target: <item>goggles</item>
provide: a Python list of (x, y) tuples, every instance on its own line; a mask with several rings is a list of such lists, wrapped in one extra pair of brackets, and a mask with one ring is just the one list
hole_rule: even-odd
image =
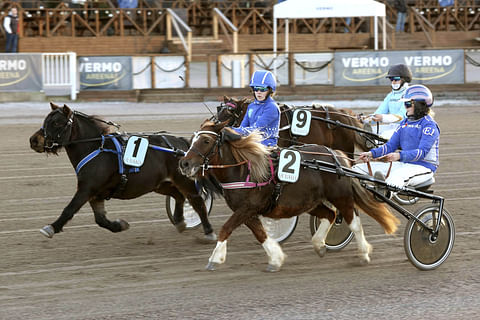
[(252, 88), (254, 92), (266, 92), (270, 89), (268, 87), (264, 87), (256, 86)]
[(413, 100), (409, 100), (411, 101), (405, 101), (404, 104), (406, 108), (409, 108), (413, 106)]
[(388, 77), (390, 81), (400, 81), (401, 79), (401, 77), (397, 76), (393, 76), (395, 77)]

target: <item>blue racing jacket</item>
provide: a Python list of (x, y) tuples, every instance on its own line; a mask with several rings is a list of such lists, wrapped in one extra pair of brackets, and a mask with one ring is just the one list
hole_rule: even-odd
[(256, 100), (249, 105), (243, 121), (238, 128), (233, 128), (236, 132), (242, 135), (247, 135), (256, 130), (263, 134), (264, 138), (262, 144), (269, 146), (274, 146), (277, 144), (280, 119), (280, 112), (279, 108), (275, 102), (270, 96), (264, 101), (258, 101)]
[(393, 90), (386, 96), (384, 100), (374, 113), (375, 114), (394, 114), (400, 116), (403, 120), (406, 116), (406, 110), (403, 101), (400, 101), (405, 91), (409, 87), (406, 83), (403, 87), (398, 90)]
[(435, 172), (439, 164), (439, 140), (440, 130), (437, 124), (431, 116), (427, 115), (420, 119), (414, 121), (407, 119), (402, 120), (400, 124), (388, 142), (382, 146), (371, 150), (373, 158), (378, 158), (401, 148), (400, 155), (400, 161), (424, 166)]

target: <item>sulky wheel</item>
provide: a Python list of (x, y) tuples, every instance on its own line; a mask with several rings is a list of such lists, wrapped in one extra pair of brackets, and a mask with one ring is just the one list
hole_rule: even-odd
[(298, 220), (298, 215), (290, 218), (280, 219), (273, 219), (261, 216), (260, 215), (260, 219), (269, 237), (270, 237), (280, 243), (288, 239), (294, 231), (296, 227)]
[[(184, 220), (187, 229), (197, 228), (201, 223), (200, 217), (198, 215), (191, 205), (189, 203), (186, 199), (183, 207), (184, 215)], [(169, 220), (173, 223), (173, 217), (175, 205), (175, 199), (170, 196), (166, 196), (166, 209)], [(208, 215), (210, 215), (211, 210), (213, 205), (213, 199), (212, 195), (210, 191), (202, 192), (202, 198), (204, 199)]]
[[(425, 228), (414, 219), (410, 219), (407, 224), (404, 237), (404, 247), (407, 257), (414, 266), (422, 270), (433, 270), (442, 264), (448, 257), (453, 247), (455, 238), (455, 229), (453, 219), (444, 207), (443, 211), (438, 236), (435, 237), (429, 230)], [(415, 216), (429, 227), (433, 229), (438, 220), (439, 214), (439, 207), (435, 204), (430, 204), (423, 207), (416, 212)]]
[[(338, 213), (335, 221), (331, 227), (329, 231), (325, 240), (326, 246), (328, 250), (335, 251), (342, 249), (350, 243), (354, 236), (354, 233), (352, 232), (340, 213)], [(310, 230), (313, 237), (318, 228), (320, 221), (316, 216), (310, 216)], [(358, 214), (355, 208), (355, 214), (359, 215)]]

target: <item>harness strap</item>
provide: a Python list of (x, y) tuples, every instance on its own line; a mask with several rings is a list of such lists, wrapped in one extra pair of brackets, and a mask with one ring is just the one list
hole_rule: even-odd
[(273, 162), (271, 158), (269, 158), (270, 169), (271, 175), (268, 181), (263, 182), (259, 183), (249, 181), (250, 177), (250, 161), (248, 161), (248, 166), (249, 174), (248, 174), (245, 182), (240, 182), (220, 183), (220, 184), (223, 189), (235, 189), (252, 188), (261, 187), (267, 185), (271, 183), (276, 183)]
[(105, 136), (102, 135), (101, 138), (102, 142), (100, 147), (89, 154), (80, 161), (77, 165), (75, 169), (77, 176), (78, 174), (82, 168), (84, 166), (102, 152), (110, 152), (116, 154), (117, 154), (117, 156), (119, 167), (119, 174), (123, 174), (125, 170), (124, 169), (122, 155), (122, 148), (120, 143), (119, 143), (117, 138), (111, 135), (106, 136), (111, 139), (114, 143), (116, 150), (103, 148), (103, 147), (105, 140)]

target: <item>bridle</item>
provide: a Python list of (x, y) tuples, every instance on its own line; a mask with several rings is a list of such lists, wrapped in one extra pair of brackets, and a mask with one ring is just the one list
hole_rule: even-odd
[[(72, 129), (74, 120), (74, 116), (78, 115), (79, 116), (84, 118), (102, 122), (108, 125), (112, 125), (118, 128), (121, 126), (111, 121), (107, 121), (93, 117), (93, 118), (81, 112), (73, 110), (70, 114), (67, 119), (67, 121), (63, 127), (59, 127), (51, 131), (54, 131), (51, 138), (47, 132), (48, 130), (47, 122), (48, 116), (41, 129), (43, 133), (44, 143), (44, 150), (51, 150), (57, 148), (64, 147), (70, 144), (82, 142), (85, 142), (101, 140), (101, 137), (86, 139), (77, 140), (71, 141)], [(62, 112), (59, 108), (54, 112)], [(47, 146), (47, 141), (51, 142)], [(47, 139), (50, 138), (50, 140)]]
[(209, 151), (205, 154), (201, 153), (198, 149), (194, 147), (194, 143), (192, 142), (190, 149), (188, 149), (192, 151), (201, 157), (203, 161), (202, 165), (203, 169), (203, 170), (207, 170), (210, 168), (209, 163), (212, 157), (219, 153), (222, 139), (221, 135), (215, 132), (211, 131), (198, 131), (194, 133), (194, 135), (193, 141), (195, 141), (200, 135), (204, 134), (208, 134), (213, 135), (216, 137), (215, 142)]
[(228, 126), (234, 126), (239, 125), (238, 121), (240, 118), (242, 112), (241, 111), (239, 107), (234, 103), (230, 101), (231, 102), (223, 103), (217, 107), (217, 116), (218, 118), (218, 114), (225, 109), (231, 119), (229, 123), (228, 122)]
[[(44, 140), (44, 149), (49, 150), (60, 147), (65, 146), (67, 141), (70, 139), (72, 130), (74, 111), (68, 116), (66, 124), (63, 127), (54, 129), (53, 128), (54, 132), (50, 140), (47, 131), (48, 128), (47, 125), (47, 119), (46, 119), (42, 128)], [(57, 109), (56, 112), (63, 112), (59, 109)], [(47, 141), (51, 143), (47, 145)], [(63, 141), (59, 141), (63, 138)]]

